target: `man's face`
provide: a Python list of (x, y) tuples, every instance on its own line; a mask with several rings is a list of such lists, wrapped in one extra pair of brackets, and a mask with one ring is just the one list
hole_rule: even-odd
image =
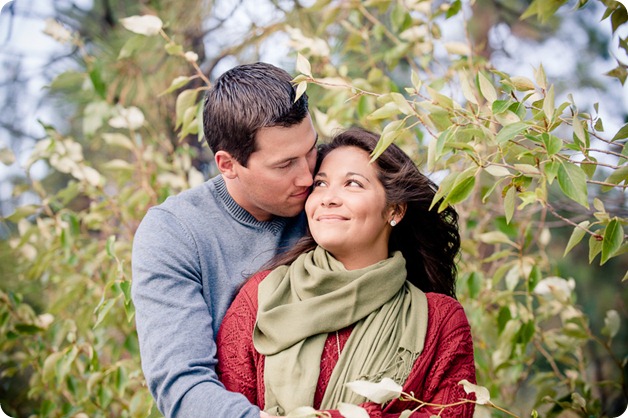
[(316, 161), (316, 147), (317, 135), (313, 127), (311, 119), (308, 115), (300, 124), (289, 127), (272, 127), (260, 129), (256, 136), (257, 149), (251, 154), (246, 167), (234, 162), (235, 177), (231, 182), (233, 186), (229, 190), (236, 202), (254, 216), (257, 220), (264, 221), (270, 220), (273, 215), (287, 217), (295, 216), (302, 211), (312, 183), (312, 177)]

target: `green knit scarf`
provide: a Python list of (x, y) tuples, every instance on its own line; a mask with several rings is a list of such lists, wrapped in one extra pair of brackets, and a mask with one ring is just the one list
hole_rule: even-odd
[(404, 383), (417, 357), (423, 348), (427, 326), (427, 301), (424, 293), (406, 281), (405, 259), (399, 251), (387, 259), (366, 268), (349, 271), (320, 246), (313, 251), (303, 254), (289, 266), (283, 266), (274, 270), (260, 283), (258, 291), (259, 307), (253, 338), (255, 349), (266, 357), (264, 374), (265, 390), (265, 410), (276, 415), (282, 415), (300, 406), (312, 406), (320, 371), (320, 361), (327, 334), (351, 325), (356, 324), (333, 372), (321, 405), (321, 409), (336, 409), (338, 402), (362, 403), (367, 400), (345, 388), (345, 383), (357, 380), (378, 381), (388, 376), (400, 384)]

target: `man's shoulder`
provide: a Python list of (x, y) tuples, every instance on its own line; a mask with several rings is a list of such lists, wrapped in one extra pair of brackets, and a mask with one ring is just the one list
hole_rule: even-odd
[(150, 209), (158, 209), (170, 211), (177, 211), (188, 210), (191, 208), (199, 208), (205, 210), (216, 206), (217, 199), (214, 192), (215, 188), (214, 184), (215, 178), (174, 195), (170, 196), (160, 204)]

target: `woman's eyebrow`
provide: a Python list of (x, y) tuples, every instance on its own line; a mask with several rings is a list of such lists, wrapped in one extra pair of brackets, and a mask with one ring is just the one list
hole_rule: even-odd
[(364, 179), (368, 182), (371, 183), (371, 181), (365, 176), (359, 173), (353, 172), (348, 172), (346, 176), (346, 177), (353, 176), (358, 176)]

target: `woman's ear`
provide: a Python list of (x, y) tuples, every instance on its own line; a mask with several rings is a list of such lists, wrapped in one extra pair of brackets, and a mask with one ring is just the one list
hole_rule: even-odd
[(404, 203), (400, 204), (395, 204), (391, 205), (391, 206), (388, 219), (390, 220), (394, 220), (397, 225), (402, 220), (405, 215), (407, 207), (408, 206)]
[(230, 153), (221, 150), (216, 152), (215, 157), (216, 166), (223, 176), (229, 179), (233, 179), (237, 177), (236, 167), (237, 161), (232, 157)]

